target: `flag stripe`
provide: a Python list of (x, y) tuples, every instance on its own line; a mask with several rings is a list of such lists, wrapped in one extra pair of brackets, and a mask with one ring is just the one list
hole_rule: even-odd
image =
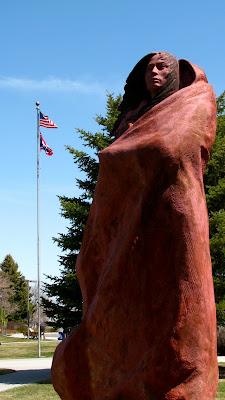
[(54, 122), (49, 119), (49, 117), (44, 115), (40, 112), (40, 123), (39, 125), (44, 127), (47, 128), (57, 128), (57, 126)]

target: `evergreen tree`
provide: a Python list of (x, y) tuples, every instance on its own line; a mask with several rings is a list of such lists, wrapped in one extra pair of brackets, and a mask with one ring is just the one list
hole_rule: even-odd
[(210, 235), (210, 247), (212, 262), (214, 281), (215, 294), (217, 310), (217, 321), (219, 325), (225, 325), (225, 91), (217, 98), (217, 132), (215, 142), (211, 152), (211, 157), (205, 172), (204, 178), (206, 197), (209, 215)]
[[(61, 215), (70, 222), (67, 234), (61, 234), (55, 241), (65, 254), (59, 258), (63, 269), (60, 277), (47, 276), (52, 282), (45, 285), (44, 291), (48, 298), (42, 300), (46, 314), (52, 318), (52, 325), (57, 327), (61, 326), (65, 328), (69, 327), (74, 328), (81, 320), (81, 294), (76, 276), (75, 267), (76, 259), (81, 243), (90, 208), (98, 173), (98, 159), (89, 155), (83, 151), (78, 151), (67, 145), (69, 152), (73, 155), (74, 161), (86, 175), (86, 180), (77, 179), (77, 183), (82, 192), (79, 198), (60, 197), (61, 209)], [(218, 324), (225, 325), (225, 211), (225, 113), (225, 92), (217, 98), (218, 113), (217, 136), (211, 154), (211, 158), (207, 165), (204, 177), (206, 196), (209, 214), (210, 230), (210, 242), (217, 309)], [(95, 156), (104, 148), (110, 144), (114, 138), (111, 133), (113, 125), (118, 115), (118, 107), (121, 101), (121, 96), (114, 97), (108, 93), (105, 117), (98, 116), (94, 119), (102, 127), (102, 131), (94, 134), (78, 129), (80, 136), (86, 146), (94, 150)], [(56, 299), (55, 303), (52, 298)]]
[(106, 116), (97, 115), (95, 120), (102, 130), (95, 133), (87, 132), (81, 129), (76, 129), (80, 137), (83, 141), (85, 147), (92, 149), (93, 157), (84, 151), (79, 151), (67, 145), (66, 149), (72, 154), (74, 161), (78, 166), (80, 170), (85, 173), (86, 177), (84, 180), (76, 179), (81, 195), (77, 198), (59, 197), (61, 208), (61, 215), (68, 220), (70, 224), (67, 234), (60, 234), (58, 238), (53, 239), (63, 251), (64, 255), (60, 257), (60, 264), (63, 268), (60, 277), (46, 276), (51, 282), (45, 284), (43, 289), (45, 296), (42, 297), (42, 303), (45, 313), (50, 319), (49, 324), (57, 328), (61, 327), (67, 330), (76, 326), (81, 322), (82, 314), (82, 298), (79, 285), (77, 280), (75, 268), (76, 260), (81, 244), (85, 227), (88, 217), (92, 198), (97, 180), (99, 164), (97, 157), (98, 153), (110, 144), (114, 138), (111, 132), (115, 121), (119, 113), (118, 107), (122, 99), (120, 95), (116, 97), (108, 93), (106, 107)]
[[(8, 321), (22, 321), (27, 319), (27, 284), (24, 276), (20, 273), (18, 269), (18, 264), (14, 260), (11, 255), (7, 255), (4, 260), (0, 265), (2, 271), (7, 278), (10, 283), (10, 290), (12, 290), (9, 300), (12, 306), (16, 304), (18, 309), (8, 315)], [(30, 314), (32, 314), (34, 310), (34, 305), (30, 302)]]

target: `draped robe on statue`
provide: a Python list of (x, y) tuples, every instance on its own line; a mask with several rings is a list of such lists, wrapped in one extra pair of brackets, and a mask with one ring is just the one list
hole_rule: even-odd
[(193, 83), (170, 96), (149, 110), (113, 143), (99, 154), (100, 164), (99, 176), (89, 217), (76, 267), (83, 296), (83, 322), (57, 349), (53, 360), (52, 379), (55, 388), (63, 400), (215, 400), (218, 378), (216, 339), (216, 317), (209, 244), (208, 216), (203, 185), (203, 174), (214, 139), (216, 126), (216, 105), (213, 89), (207, 82), (203, 71), (194, 65), (195, 77)]

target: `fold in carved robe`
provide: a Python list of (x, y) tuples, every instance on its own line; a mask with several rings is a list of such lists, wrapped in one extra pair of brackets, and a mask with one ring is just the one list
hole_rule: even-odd
[(84, 321), (57, 349), (54, 358), (52, 372), (53, 384), (63, 400), (215, 400), (218, 378), (216, 339), (216, 317), (209, 244), (208, 216), (203, 185), (203, 173), (214, 139), (216, 124), (216, 103), (212, 87), (206, 83), (203, 71), (195, 67), (196, 79), (192, 84), (178, 91), (148, 111), (111, 145), (100, 153), (100, 170), (91, 210), (76, 267), (83, 296)]

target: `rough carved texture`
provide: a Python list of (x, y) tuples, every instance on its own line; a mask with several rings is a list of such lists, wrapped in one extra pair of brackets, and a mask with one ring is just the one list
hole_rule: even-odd
[(82, 289), (84, 318), (82, 324), (58, 346), (54, 356), (52, 371), (52, 383), (63, 400), (215, 400), (218, 378), (216, 343), (216, 319), (209, 244), (208, 219), (202, 176), (214, 139), (216, 124), (216, 108), (214, 92), (207, 82), (202, 70), (195, 67), (195, 81), (169, 97), (148, 111), (111, 145), (100, 153), (100, 171), (92, 206), (77, 264), (78, 278)]

